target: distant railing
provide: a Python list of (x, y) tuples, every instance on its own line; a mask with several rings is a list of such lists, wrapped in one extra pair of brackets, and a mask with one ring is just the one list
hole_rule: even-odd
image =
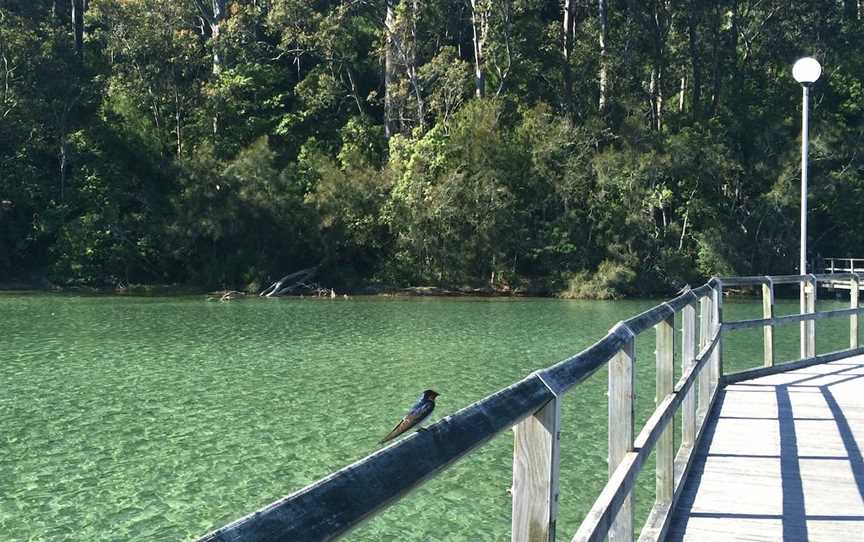
[(851, 273), (864, 272), (864, 258), (840, 258), (830, 257), (830, 258), (822, 258), (823, 266), (822, 272), (826, 274), (839, 273)]
[[(763, 319), (723, 322), (724, 334), (736, 330), (757, 327), (763, 327), (763, 357), (764, 367), (723, 376), (723, 383), (729, 383), (768, 374), (775, 365), (773, 328), (777, 325), (784, 325), (800, 322), (800, 361), (786, 363), (781, 366), (784, 371), (815, 363), (823, 362), (859, 353), (859, 299), (861, 275), (857, 273), (838, 273), (816, 275), (763, 277), (735, 277), (722, 279), (724, 286), (754, 286), (762, 288)], [(849, 349), (816, 357), (816, 319), (850, 316)], [(774, 316), (774, 286), (779, 284), (797, 284), (803, 289), (806, 309), (805, 313), (778, 317)], [(850, 308), (817, 312), (815, 308), (819, 282), (833, 286), (842, 285), (848, 289), (850, 294)]]
[[(656, 499), (639, 538), (640, 542), (663, 539), (721, 383), (860, 353), (858, 346), (858, 275), (839, 276), (833, 273), (829, 279), (814, 275), (781, 277), (739, 277), (715, 279), (614, 326), (603, 339), (576, 355), (531, 375), (431, 425), (426, 431), (417, 432), (255, 512), (201, 538), (199, 542), (257, 542), (283, 540), (328, 540), (336, 538), (378, 513), (495, 436), (513, 427), (514, 443), (511, 536), (514, 541), (554, 541), (558, 513), (560, 409), (563, 394), (608, 364), (608, 418), (609, 480), (579, 528), (572, 541), (633, 540), (633, 492), (638, 475), (650, 453), (656, 449)], [(656, 331), (656, 409), (636, 436), (634, 431), (635, 337), (653, 327)], [(722, 368), (722, 338), (727, 331), (758, 326), (764, 327), (765, 367), (724, 376)], [(764, 319), (722, 322), (723, 286), (762, 286)], [(815, 357), (815, 319), (850, 315), (850, 350)], [(802, 360), (774, 367), (773, 326), (802, 321)], [(816, 283), (821, 280), (849, 280), (853, 309), (815, 313)], [(800, 283), (807, 293), (808, 310), (805, 314), (777, 317), (773, 315), (774, 284)], [(674, 344), (675, 316), (682, 317), (682, 376), (674, 383)], [(680, 446), (674, 451), (672, 421), (681, 409), (682, 436)], [(700, 315), (697, 328), (697, 305)]]

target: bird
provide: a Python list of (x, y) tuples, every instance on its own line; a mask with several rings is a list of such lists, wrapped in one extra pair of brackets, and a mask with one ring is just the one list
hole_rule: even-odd
[(378, 444), (382, 444), (391, 440), (421, 423), (431, 414), (435, 406), (435, 399), (440, 395), (432, 389), (426, 389), (418, 400), (392, 431), (385, 436)]

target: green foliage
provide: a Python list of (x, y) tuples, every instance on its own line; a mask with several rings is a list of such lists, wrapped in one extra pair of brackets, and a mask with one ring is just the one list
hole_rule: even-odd
[(580, 272), (569, 278), (567, 289), (559, 293), (558, 296), (567, 299), (595, 299), (602, 300), (617, 299), (638, 292), (636, 281), (640, 276), (635, 270), (625, 265), (604, 259), (594, 273)]
[[(600, 57), (597, 9), (578, 3), (565, 49), (560, 5), (535, 0), (318, 2), (303, 0), (229, 0), (222, 19), (202, 18), (196, 3), (161, 0), (89, 0), (83, 50), (77, 51), (67, 4), (38, 0), (0, 2), (0, 280), (45, 275), (62, 284), (116, 284), (170, 281), (254, 289), (290, 271), (321, 264), (320, 281), (340, 288), (375, 281), (557, 291), (580, 297), (611, 297), (674, 290), (712, 274), (791, 273), (797, 265), (800, 88), (788, 74), (795, 57), (812, 53), (825, 65), (823, 78), (813, 88), (810, 209), (811, 256), (853, 256), (863, 254), (864, 157), (859, 148), (864, 135), (862, 17), (850, 2), (793, 3), (720, 0), (714, 3), (608, 2), (607, 55)], [(607, 107), (599, 112), (601, 64), (608, 70)], [(485, 82), (485, 97), (478, 98), (478, 72)]]

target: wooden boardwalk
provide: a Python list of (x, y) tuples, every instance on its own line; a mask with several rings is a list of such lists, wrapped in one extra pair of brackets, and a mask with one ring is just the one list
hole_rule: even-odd
[[(608, 370), (608, 481), (572, 538), (572, 542), (628, 541), (689, 540), (864, 540), (864, 367), (864, 347), (860, 347), (860, 290), (864, 274), (833, 272), (819, 275), (715, 277), (700, 287), (683, 290), (675, 297), (615, 325), (602, 339), (572, 357), (540, 370), (436, 422), (254, 512), (203, 536), (197, 542), (273, 542), (279, 540), (334, 540), (369, 519), (462, 458), (511, 428), (514, 436), (511, 531), (512, 542), (549, 542), (560, 538), (557, 528), (559, 490), (561, 401), (564, 395), (602, 368)], [(636, 336), (654, 329), (656, 408), (640, 428), (635, 427)], [(763, 337), (762, 367), (733, 373), (724, 372), (724, 336), (742, 329), (761, 329)], [(762, 290), (763, 318), (730, 321), (723, 318), (723, 300), (725, 287)], [(849, 347), (835, 352), (816, 356), (816, 321), (827, 318), (849, 318)], [(641, 528), (635, 524), (632, 494), (643, 466), (653, 464), (656, 485), (654, 503)], [(799, 326), (800, 360), (775, 366), (775, 326)], [(803, 299), (800, 314), (774, 316), (774, 285), (797, 285)], [(849, 309), (818, 310), (816, 301), (818, 286), (835, 285), (846, 280), (850, 303)], [(676, 359), (680, 364), (680, 379), (674, 381)], [(678, 440), (672, 427), (680, 421)], [(680, 342), (673, 336), (680, 327)]]
[(864, 540), (864, 357), (859, 356), (733, 384), (719, 392), (713, 418), (709, 420), (706, 431), (672, 520), (667, 540), (712, 541), (744, 540), (753, 541), (806, 541)]

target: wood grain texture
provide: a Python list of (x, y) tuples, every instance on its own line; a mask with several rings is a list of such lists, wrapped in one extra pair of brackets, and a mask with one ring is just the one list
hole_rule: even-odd
[[(815, 276), (811, 275), (806, 292), (807, 310), (807, 314), (814, 314), (816, 305), (817, 295), (817, 280)], [(807, 335), (807, 357), (811, 358), (815, 356), (816, 348), (816, 324), (815, 319), (806, 321)]]
[[(710, 295), (706, 295), (700, 299), (700, 327), (699, 338), (700, 352), (707, 345), (711, 334), (712, 301)], [(704, 420), (707, 412), (710, 395), (710, 371), (703, 371), (700, 375), (698, 388), (697, 411), (697, 419)]]
[[(602, 541), (612, 527), (612, 520), (627, 501), (635, 486), (637, 475), (665, 431), (670, 427), (676, 412), (687, 395), (694, 387), (700, 374), (708, 369), (712, 352), (719, 342), (720, 333), (716, 333), (708, 345), (701, 351), (694, 364), (683, 374), (674, 388), (674, 392), (664, 398), (646, 422), (633, 444), (634, 453), (628, 453), (616, 469), (573, 538), (573, 542)], [(665, 531), (672, 504), (680, 493), (681, 481), (689, 468), (692, 446), (679, 449), (673, 468), (675, 479), (671, 502), (656, 502), (649, 516), (649, 522), (642, 530), (639, 540), (658, 540)], [(702, 434), (701, 430), (696, 437), (696, 443)]]
[(864, 356), (854, 356), (836, 361), (729, 385), (721, 394), (719, 411), (712, 415), (705, 440), (698, 446), (691, 475), (685, 482), (681, 498), (674, 512), (667, 540), (703, 542), (738, 540), (860, 540), (864, 522), (864, 461), (860, 452), (864, 446), (864, 407), (859, 399), (864, 392)]
[[(608, 364), (608, 466), (610, 481), (619, 465), (633, 451), (635, 407), (635, 337), (632, 337)], [(632, 504), (632, 496), (627, 495), (609, 531), (609, 542), (631, 542), (633, 538), (633, 522), (634, 512)]]
[(514, 427), (514, 442), (511, 539), (515, 542), (554, 542), (559, 492), (560, 449), (560, 399), (556, 398), (548, 403), (532, 416), (524, 420)]
[[(691, 304), (682, 309), (682, 374), (687, 372), (694, 363), (696, 354), (696, 312), (695, 305)], [(689, 390), (683, 402), (682, 409), (682, 446), (692, 446), (695, 440), (696, 430), (696, 394), (694, 390)]]
[[(712, 336), (716, 334), (720, 333), (723, 316), (723, 288), (722, 283), (715, 285), (712, 295), (711, 313), (710, 328)], [(711, 394), (713, 395), (719, 385), (723, 372), (723, 347), (722, 334), (720, 334), (721, 340), (712, 353), (712, 358), (710, 374), (710, 380)]]
[[(859, 309), (859, 304), (860, 282), (858, 275), (853, 275), (850, 279), (850, 309)], [(859, 318), (857, 313), (850, 315), (850, 348), (857, 348), (859, 343)]]
[[(656, 388), (655, 405), (658, 405), (673, 393), (674, 379), (674, 332), (675, 320), (673, 315), (656, 325)], [(674, 453), (673, 446), (673, 429), (670, 424), (663, 432), (657, 444), (656, 457), (656, 483), (655, 498), (658, 503), (670, 503), (672, 498), (674, 477), (673, 470)]]
[(851, 308), (847, 309), (837, 309), (829, 311), (822, 311), (814, 313), (795, 314), (777, 317), (770, 319), (758, 319), (733, 321), (723, 322), (725, 331), (731, 331), (764, 326), (769, 325), (775, 326), (789, 324), (799, 322), (804, 323), (805, 321), (850, 316), (864, 312), (864, 308), (860, 307), (856, 309)]
[[(763, 362), (764, 366), (769, 367), (774, 365), (774, 342), (773, 325), (770, 324), (763, 327)], [(774, 294), (773, 281), (767, 277), (767, 283), (762, 286), (763, 319), (770, 320), (774, 318)]]
[(424, 431), (414, 433), (330, 475), (255, 512), (201, 538), (201, 542), (278, 542), (292, 540), (314, 541), (331, 540), (344, 534), (401, 497), (497, 434), (510, 428), (556, 397), (537, 375), (532, 375), (431, 425)]

